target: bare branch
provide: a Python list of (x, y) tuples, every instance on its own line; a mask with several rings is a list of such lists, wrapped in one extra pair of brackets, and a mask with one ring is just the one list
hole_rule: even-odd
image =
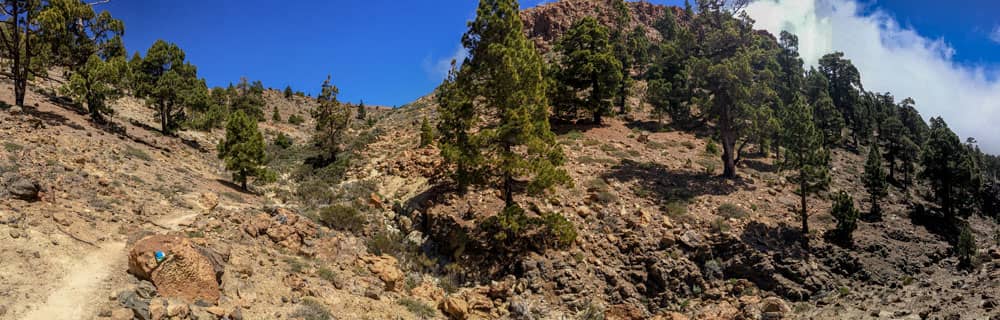
[(87, 5), (94, 6), (102, 4), (105, 4), (111, 2), (111, 0), (98, 0), (100, 1), (90, 2), (92, 3), (87, 3)]

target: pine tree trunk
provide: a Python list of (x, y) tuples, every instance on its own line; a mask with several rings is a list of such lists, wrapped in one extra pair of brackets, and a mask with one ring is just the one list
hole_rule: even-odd
[(722, 160), (724, 167), (723, 177), (730, 179), (736, 178), (735, 163), (735, 134), (729, 130), (723, 130), (721, 134), (723, 149)]

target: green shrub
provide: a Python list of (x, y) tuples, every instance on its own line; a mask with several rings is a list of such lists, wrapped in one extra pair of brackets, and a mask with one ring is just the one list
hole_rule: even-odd
[(687, 205), (688, 205), (685, 201), (681, 201), (673, 201), (669, 202), (666, 206), (667, 215), (673, 218), (677, 218), (682, 216), (687, 213)]
[(280, 132), (276, 137), (273, 143), (283, 149), (287, 149), (293, 145), (293, 142), (291, 138), (283, 132)]
[(598, 191), (593, 195), (593, 199), (600, 203), (605, 204), (609, 204), (617, 202), (619, 199), (617, 195), (609, 191)]
[(125, 154), (129, 157), (132, 158), (140, 159), (144, 161), (152, 161), (152, 157), (144, 151), (140, 149), (132, 147), (127, 145), (125, 150)]
[(365, 218), (360, 211), (353, 207), (344, 205), (337, 204), (326, 207), (319, 211), (319, 221), (328, 227), (344, 231), (355, 232), (360, 232), (367, 223)]
[(5, 141), (3, 144), (6, 151), (11, 153), (16, 152), (17, 152), (24, 149), (23, 146), (13, 142)]
[(717, 167), (717, 163), (715, 160), (711, 159), (701, 159), (697, 162), (702, 168), (702, 170), (705, 175), (713, 175), (716, 171)]
[(297, 114), (291, 114), (293, 115), (289, 116), (288, 121), (291, 124), (296, 125), (296, 126), (301, 124), (305, 121), (303, 117)]
[(582, 139), (584, 136), (581, 132), (576, 130), (573, 130), (561, 136), (561, 137), (568, 140), (574, 141)]
[(709, 140), (707, 144), (706, 145), (706, 153), (710, 154), (711, 155), (719, 155), (719, 150), (720, 152), (718, 145), (713, 141), (715, 140)]
[(432, 307), (421, 301), (413, 299), (406, 297), (398, 299), (397, 303), (404, 307), (419, 318), (426, 319), (435, 317), (437, 314), (436, 309)]
[(289, 318), (294, 318), (306, 320), (329, 320), (333, 318), (333, 316), (325, 305), (311, 298), (304, 298), (296, 311), (289, 316)]
[(330, 269), (325, 267), (321, 267), (317, 272), (320, 278), (321, 278), (331, 283), (335, 283), (339, 280), (336, 273)]
[[(514, 205), (506, 208), (500, 213), (484, 220), (478, 227), (481, 234), (493, 236), (493, 244), (498, 249), (513, 252), (518, 252), (528, 249), (544, 249), (539, 246), (565, 247), (570, 246), (575, 240), (577, 235), (574, 225), (559, 214), (555, 213), (546, 213), (538, 217), (529, 217), (521, 207)], [(537, 239), (532, 237), (542, 237)]]
[(555, 247), (565, 248), (570, 246), (575, 240), (577, 236), (577, 232), (575, 226), (563, 216), (557, 213), (549, 213), (541, 215), (543, 220), (550, 237), (554, 241)]
[(680, 144), (686, 148), (691, 150), (695, 149), (696, 146), (692, 142), (688, 141), (684, 141)]
[(852, 240), (852, 234), (857, 227), (857, 221), (860, 216), (860, 211), (855, 208), (853, 198), (847, 192), (841, 191), (834, 198), (834, 203), (831, 209), (831, 216), (833, 216), (837, 223), (834, 233), (836, 238), (849, 244)]
[(977, 252), (977, 248), (974, 235), (971, 228), (966, 224), (962, 229), (955, 247), (955, 252), (959, 259), (959, 268), (971, 269), (974, 265)]
[(366, 244), (370, 252), (376, 255), (388, 254), (401, 259), (399, 260), (409, 260), (409, 258), (415, 258), (415, 252), (406, 244), (409, 243), (405, 240), (403, 235), (398, 232), (383, 231), (377, 233), (370, 238), (366, 240)]
[(748, 215), (748, 211), (741, 207), (731, 203), (723, 203), (718, 207), (717, 212), (718, 215), (727, 218), (731, 218), (740, 219), (744, 218)]

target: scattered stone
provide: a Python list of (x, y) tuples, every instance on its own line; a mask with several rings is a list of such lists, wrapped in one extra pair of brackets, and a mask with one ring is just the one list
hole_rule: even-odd
[(111, 312), (111, 319), (114, 320), (132, 320), (134, 316), (134, 314), (132, 310), (127, 308), (120, 308)]
[(181, 318), (185, 318), (189, 313), (189, 308), (187, 304), (180, 301), (174, 300), (169, 300), (167, 307), (167, 315), (171, 317)]

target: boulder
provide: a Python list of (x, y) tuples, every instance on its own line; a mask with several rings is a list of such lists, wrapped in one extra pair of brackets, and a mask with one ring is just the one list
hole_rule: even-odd
[[(129, 271), (139, 279), (150, 280), (155, 285), (160, 296), (168, 298), (175, 298), (191, 303), (201, 300), (206, 302), (215, 303), (220, 298), (219, 281), (223, 267), (219, 256), (209, 249), (195, 245), (188, 238), (172, 235), (155, 235), (143, 238), (135, 243), (129, 253)], [(155, 256), (156, 251), (162, 251), (166, 257), (163, 261), (157, 262)]]
[(774, 320), (779, 319), (783, 319), (791, 310), (785, 302), (781, 299), (777, 297), (769, 297), (762, 300), (760, 304), (760, 309), (762, 313), (761, 318), (766, 320), (770, 319)]
[(397, 267), (398, 262), (394, 257), (387, 255), (380, 256), (365, 256), (360, 259), (368, 265), (369, 270), (386, 284), (386, 289), (390, 291), (399, 292), (401, 291), (403, 285), (404, 273)]
[(40, 199), (39, 194), (41, 191), (41, 187), (38, 182), (23, 176), (20, 176), (13, 179), (7, 185), (7, 192), (14, 198), (26, 201), (37, 201)]
[(450, 319), (467, 319), (468, 315), (468, 306), (467, 302), (463, 299), (457, 296), (452, 295), (442, 300), (440, 304), (439, 303), (439, 308), (445, 316), (446, 315)]

